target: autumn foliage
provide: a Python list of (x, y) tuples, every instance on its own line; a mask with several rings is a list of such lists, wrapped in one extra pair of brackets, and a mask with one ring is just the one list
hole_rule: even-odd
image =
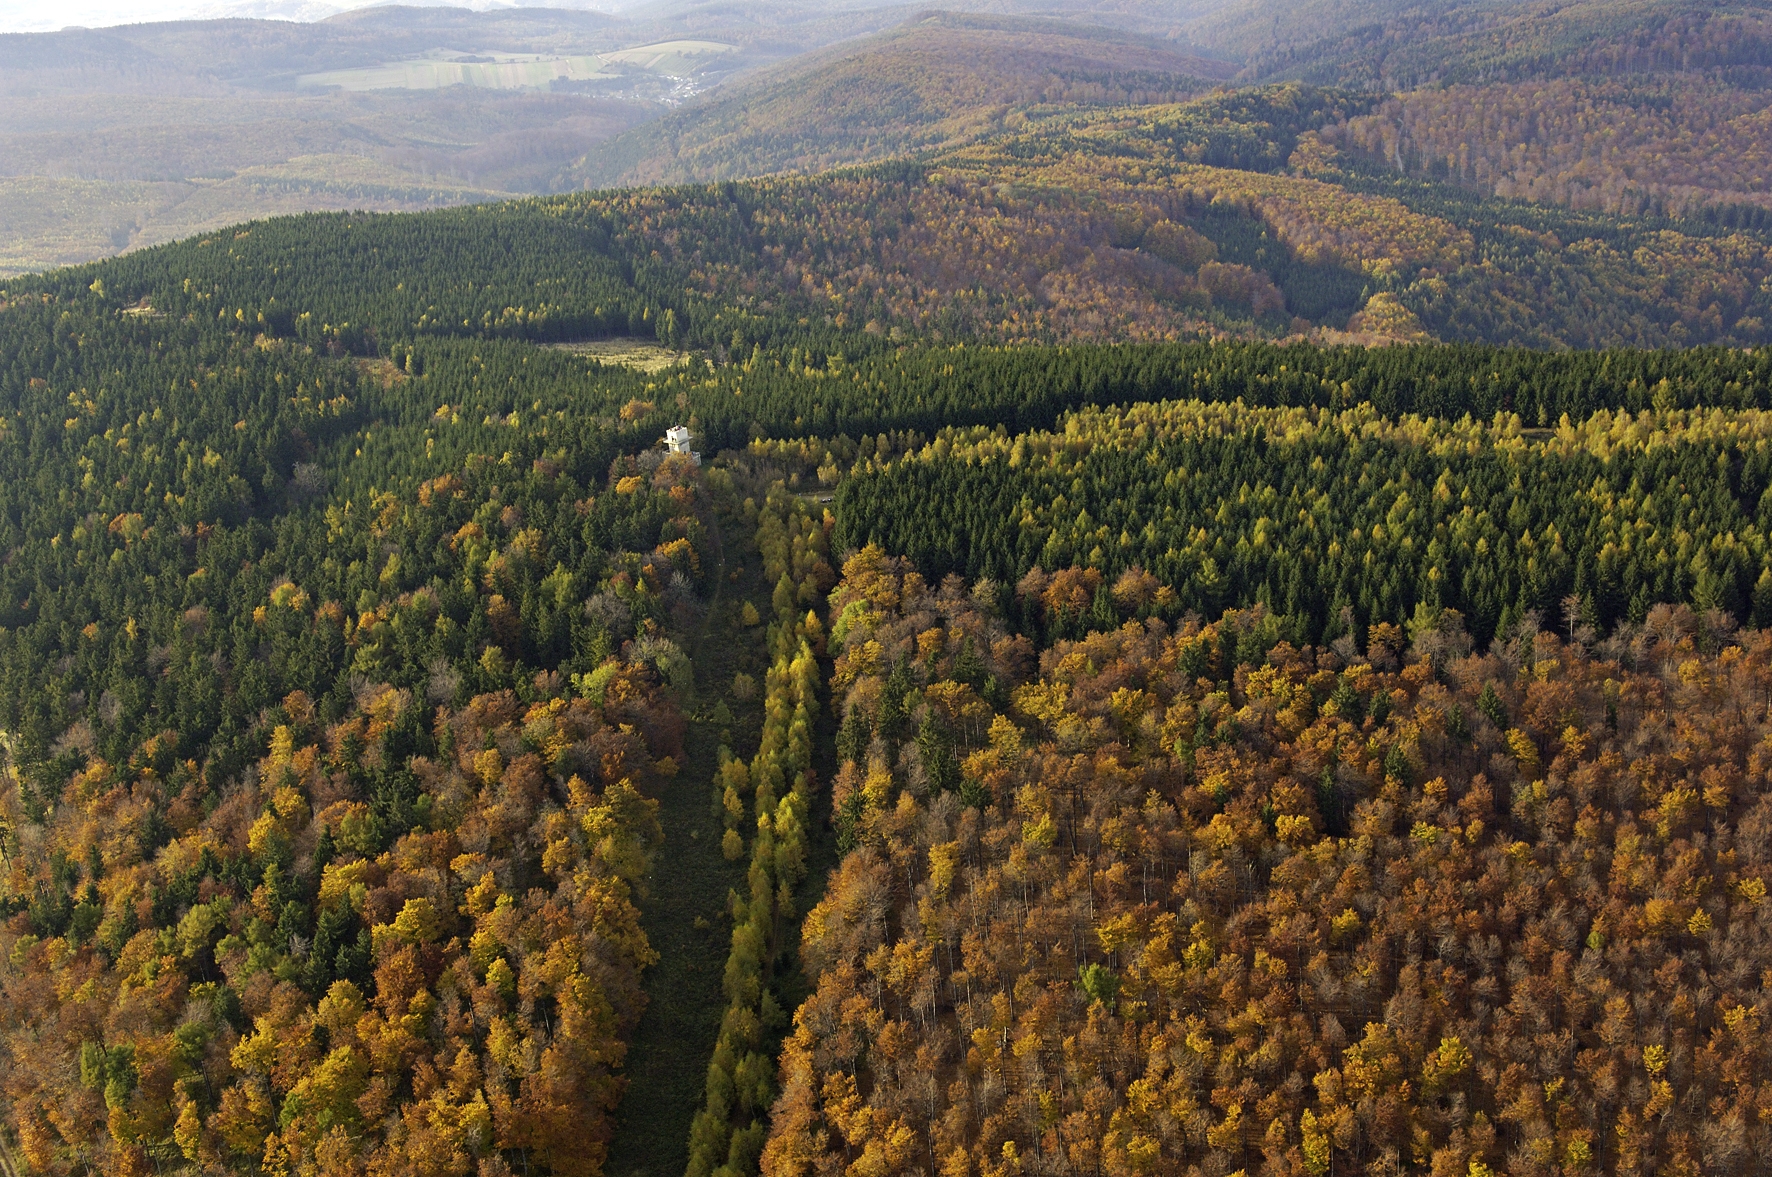
[(814, 518), (803, 502), (775, 486), (759, 512), (758, 542), (766, 574), (776, 578), (775, 619), (767, 632), (773, 658), (765, 682), (764, 719), (758, 751), (750, 763), (726, 756), (714, 784), (725, 819), (729, 858), (742, 856), (747, 839), (738, 826), (748, 817), (751, 831), (746, 895), (733, 890), (729, 901), (734, 925), (722, 982), (728, 1003), (708, 1067), (703, 1106), (691, 1124), (688, 1177), (734, 1177), (754, 1173), (767, 1133), (767, 1111), (775, 1096), (772, 1044), (786, 1024), (786, 1012), (778, 996), (777, 962), (793, 932), (795, 890), (807, 875), (814, 788), (812, 725), (818, 706), (819, 672), (815, 651), (824, 641), (816, 613), (806, 609), (835, 579), (827, 559), (828, 521)]
[[(632, 898), (660, 832), (644, 787), (671, 768), (679, 724), (650, 667), (611, 660), (596, 701), (562, 694), (558, 676), (543, 674), (527, 706), (507, 691), (441, 710), (427, 733), (407, 692), (365, 686), (350, 717), (322, 731), (304, 695), (281, 704), (267, 754), (209, 808), (193, 805), (195, 766), (157, 759), (154, 740), (128, 765), (89, 764), (44, 824), (32, 827), (12, 865), (11, 887), (35, 899), (0, 932), (0, 992), (8, 1010), (0, 1078), (25, 1160), (35, 1172), (259, 1171), (294, 1174), (597, 1174), (623, 1083), (624, 1038), (644, 1006), (639, 974), (654, 959)], [(172, 841), (144, 856), (144, 831), (169, 793)]]
[(1137, 584), (1117, 604), (1122, 621), (1038, 654), (994, 616), (995, 586), (931, 585), (873, 547), (851, 558), (833, 600), (834, 684), (843, 718), (833, 815), (851, 847), (803, 929), (803, 956), (817, 980), (786, 1045), (764, 1173), (1320, 1173), (1405, 1169), (1436, 1174), (1728, 1171), (1762, 1148), (1768, 1079), (1765, 876), (1772, 867), (1771, 742), (1772, 637), (1664, 605), (1600, 643), (1573, 613), (1562, 637), (1527, 619), (1477, 654), (1455, 613), (1421, 610), (1409, 632), (1387, 624), (1321, 649), (1292, 647), (1261, 608), (1175, 624), (1139, 619)]

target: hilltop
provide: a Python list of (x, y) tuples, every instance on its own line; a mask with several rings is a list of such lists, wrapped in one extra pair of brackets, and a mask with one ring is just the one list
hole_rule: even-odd
[(1756, 2), (1695, 5), (1678, 0), (1584, 0), (1580, 3), (1405, 4), (1315, 0), (1302, 6), (1261, 2), (1237, 6), (1186, 26), (1188, 34), (1241, 61), (1240, 82), (1298, 80), (1389, 94), (1390, 100), (1344, 129), (1336, 141), (1397, 172), (1438, 179), (1489, 194), (1614, 213), (1692, 216), (1727, 225), (1765, 224), (1772, 191), (1765, 147), (1768, 112), (1772, 105), (1772, 13)]
[(1230, 78), (1231, 67), (1134, 34), (1067, 22), (934, 13), (893, 30), (823, 50), (754, 75), (618, 139), (582, 160), (561, 176), (560, 188), (705, 181), (790, 171), (805, 173), (915, 153), (972, 139), (1024, 122), (1028, 109), (1102, 107), (1176, 101)]

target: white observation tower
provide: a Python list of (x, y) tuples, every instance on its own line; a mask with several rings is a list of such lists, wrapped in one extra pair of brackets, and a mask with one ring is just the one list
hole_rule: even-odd
[(677, 425), (665, 430), (664, 441), (667, 451), (672, 454), (684, 454), (689, 456), (696, 465), (701, 465), (701, 455), (690, 449), (692, 438), (691, 431), (685, 426)]

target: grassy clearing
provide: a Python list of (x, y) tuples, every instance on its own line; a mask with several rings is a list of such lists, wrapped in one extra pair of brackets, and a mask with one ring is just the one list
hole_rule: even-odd
[(676, 40), (599, 54), (569, 55), (493, 53), (475, 54), (437, 52), (416, 58), (386, 62), (370, 66), (302, 74), (297, 83), (304, 88), (336, 88), (350, 92), (390, 89), (430, 90), (460, 85), (483, 89), (538, 89), (557, 81), (582, 81), (619, 76), (620, 67), (636, 68), (666, 76), (686, 76), (702, 70), (717, 59), (738, 51), (735, 46), (714, 41)]
[[(743, 627), (738, 616), (746, 599), (766, 611), (771, 600), (752, 541), (752, 526), (736, 513), (720, 513), (720, 551), (715, 594), (697, 631), (681, 638), (696, 667), (696, 689), (684, 767), (658, 799), (667, 844), (648, 879), (649, 892), (640, 903), (647, 933), (661, 960), (647, 974), (648, 1007), (630, 1043), (626, 1071), (629, 1081), (605, 1171), (606, 1177), (680, 1177), (686, 1163), (689, 1126), (702, 1098), (707, 1068), (725, 1006), (721, 980), (732, 931), (726, 896), (731, 888), (743, 885), (745, 863), (727, 863), (720, 850), (721, 821), (715, 810), (712, 782), (722, 741), (742, 756), (752, 756), (761, 726), (760, 700), (739, 701), (731, 695), (734, 676), (749, 673), (760, 686), (767, 663), (763, 627)], [(713, 713), (721, 700), (733, 715), (730, 724), (715, 723)]]
[[(755, 755), (762, 726), (762, 685), (769, 662), (765, 625), (743, 626), (740, 615), (746, 601), (768, 617), (773, 586), (766, 581), (754, 539), (755, 524), (732, 510), (718, 514), (716, 592), (695, 632), (680, 636), (697, 672), (685, 766), (659, 801), (668, 845), (648, 880), (649, 893), (640, 904), (648, 935), (661, 960), (647, 975), (648, 1007), (630, 1043), (626, 1072), (630, 1080), (605, 1169), (606, 1177), (680, 1177), (686, 1165), (689, 1127), (703, 1099), (707, 1070), (726, 1004), (721, 982), (730, 944), (729, 890), (743, 887), (746, 862), (727, 863), (718, 846), (723, 826), (712, 784), (722, 743), (747, 761)], [(813, 801), (808, 875), (796, 894), (795, 911), (804, 913), (819, 901), (838, 854), (827, 820), (828, 783), (835, 770), (835, 724), (822, 706), (814, 730), (814, 761), (820, 787)], [(789, 951), (775, 967), (775, 984), (786, 1009), (796, 1008), (809, 991), (797, 959), (798, 934), (789, 935)], [(757, 693), (743, 701), (733, 694), (734, 678), (750, 675)], [(729, 724), (713, 720), (720, 703), (732, 714)], [(740, 491), (763, 497), (759, 486)]]
[(350, 92), (384, 89), (437, 89), (457, 85), (488, 89), (531, 89), (544, 87), (554, 80), (580, 81), (609, 76), (601, 59), (594, 55), (564, 56), (498, 54), (494, 56), (455, 57), (435, 56), (380, 64), (375, 66), (321, 72), (300, 76), (298, 85), (309, 88), (335, 87)]
[(700, 40), (675, 40), (634, 47), (600, 55), (604, 62), (634, 66), (664, 75), (681, 76), (693, 73), (711, 64), (711, 60), (738, 52), (736, 46), (719, 42)]
[(545, 346), (594, 359), (603, 364), (615, 365), (649, 373), (657, 372), (684, 362), (686, 355), (661, 346), (656, 341), (635, 337), (619, 337), (609, 339), (551, 344)]

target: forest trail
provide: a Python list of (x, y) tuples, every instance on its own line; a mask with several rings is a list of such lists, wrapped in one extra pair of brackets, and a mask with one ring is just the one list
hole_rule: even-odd
[[(630, 1041), (625, 1072), (630, 1083), (616, 1115), (615, 1134), (604, 1170), (607, 1177), (679, 1177), (686, 1165), (689, 1126), (702, 1100), (707, 1067), (726, 1003), (721, 986), (731, 927), (725, 906), (729, 888), (742, 883), (744, 863), (727, 863), (720, 850), (721, 822), (712, 809), (711, 789), (724, 729), (706, 717), (741, 670), (762, 678), (762, 631), (744, 634), (735, 623), (740, 598), (768, 601), (757, 561), (747, 561), (738, 582), (731, 583), (721, 518), (716, 514), (710, 531), (714, 548), (714, 591), (699, 626), (683, 638), (696, 670), (696, 688), (682, 769), (658, 796), (666, 842), (647, 879), (648, 894), (638, 900), (646, 932), (660, 960), (645, 976), (649, 1003)], [(741, 745), (754, 740), (754, 724), (747, 713), (733, 725)]]

